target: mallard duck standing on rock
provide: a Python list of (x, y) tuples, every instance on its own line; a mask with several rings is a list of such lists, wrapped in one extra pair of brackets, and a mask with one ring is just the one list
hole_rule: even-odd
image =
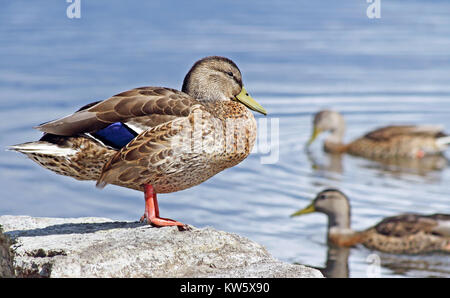
[(173, 89), (160, 87), (142, 87), (123, 92), (105, 100), (88, 104), (69, 116), (42, 124), (36, 127), (45, 133), (39, 141), (12, 146), (9, 148), (23, 153), (42, 166), (59, 174), (68, 176), (81, 180), (96, 180), (99, 187), (113, 184), (145, 192), (145, 212), (141, 220), (156, 226), (178, 226), (185, 229), (185, 225), (177, 221), (160, 217), (156, 194), (176, 192), (199, 184), (223, 170), (236, 165), (247, 157), (251, 151), (256, 139), (256, 121), (250, 109), (266, 115), (265, 109), (252, 99), (243, 86), (241, 72), (233, 61), (224, 57), (210, 56), (196, 62), (185, 77), (181, 92)]
[(328, 239), (329, 243), (339, 246), (348, 247), (361, 243), (368, 248), (390, 253), (408, 253), (412, 254), (436, 251), (446, 252), (450, 252), (450, 214), (443, 214), (423, 215), (412, 213), (408, 213), (386, 218), (374, 226), (363, 231), (355, 231), (351, 229), (350, 204), (348, 199), (345, 194), (336, 189), (326, 189), (318, 194), (309, 206), (292, 214), (291, 217), (297, 216), (314, 212), (320, 212), (328, 215)]
[(343, 144), (343, 139), (345, 131), (345, 122), (343, 117), (339, 112), (328, 110), (324, 110), (317, 113), (314, 118), (313, 125), (313, 132), (307, 144), (307, 148), (316, 139), (319, 134), (326, 131), (331, 132), (324, 144), (324, 151), (331, 153), (348, 153), (354, 155), (372, 159), (405, 158), (422, 158), (429, 155), (441, 154), (450, 144), (450, 136), (446, 135), (439, 126), (425, 125), (403, 125), (383, 127), (370, 132), (348, 144)]

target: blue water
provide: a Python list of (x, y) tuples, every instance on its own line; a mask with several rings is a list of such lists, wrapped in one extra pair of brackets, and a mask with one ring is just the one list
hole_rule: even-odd
[[(292, 219), (288, 215), (307, 204), (316, 193), (326, 187), (338, 187), (350, 197), (352, 206), (352, 224), (355, 229), (363, 229), (388, 216), (410, 211), (425, 213), (450, 212), (450, 171), (448, 166), (401, 170), (350, 156), (335, 161), (321, 151), (321, 139), (314, 145), (311, 156), (305, 154), (303, 146), (310, 134), (313, 114), (322, 108), (333, 108), (343, 113), (347, 123), (346, 142), (380, 125), (398, 123), (438, 124), (450, 129), (450, 1), (419, 1), (381, 0), (381, 19), (369, 19), (366, 14), (368, 4), (365, 0), (345, 1), (156, 1), (130, 1), (122, 2), (81, 0), (81, 19), (69, 19), (66, 15), (67, 1), (15, 1), (3, 2), (0, 15), (0, 147), (38, 139), (42, 135), (32, 126), (70, 114), (84, 105), (138, 86), (164, 86), (180, 89), (185, 74), (196, 60), (209, 55), (226, 56), (235, 61), (241, 70), (246, 88), (269, 112), (267, 125), (279, 120), (279, 160), (272, 164), (263, 164), (260, 159), (267, 154), (256, 153), (234, 168), (226, 170), (199, 186), (181, 192), (159, 196), (161, 214), (198, 227), (210, 226), (243, 235), (264, 245), (275, 257), (288, 262), (324, 267), (327, 259), (326, 218), (319, 214)], [(82, 182), (55, 174), (38, 166), (18, 153), (0, 150), (0, 214), (19, 214), (50, 217), (98, 216), (121, 220), (137, 220), (144, 212), (143, 194), (112, 185), (98, 191), (92, 182)], [(381, 276), (450, 276), (449, 255), (399, 256), (377, 253), (381, 260)], [(368, 256), (373, 252), (361, 247), (351, 249), (348, 260), (350, 277), (365, 277), (369, 267)]]

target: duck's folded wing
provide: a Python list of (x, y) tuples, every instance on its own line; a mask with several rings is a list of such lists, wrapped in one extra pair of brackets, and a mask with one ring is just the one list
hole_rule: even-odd
[[(185, 127), (190, 127), (190, 121), (187, 118), (172, 120), (149, 129), (140, 134), (124, 147), (115, 154), (104, 166), (100, 177), (97, 182), (97, 187), (102, 188), (108, 184), (127, 185), (133, 185), (137, 190), (141, 186), (149, 181), (178, 170), (177, 164), (182, 157), (177, 151), (184, 149), (179, 145), (184, 144), (190, 147), (192, 142), (183, 143), (179, 142), (185, 139), (190, 140), (191, 135), (191, 131)], [(201, 134), (202, 130), (198, 130), (197, 134)], [(181, 139), (176, 138), (181, 137)]]
[(185, 117), (189, 115), (191, 107), (199, 102), (186, 94), (175, 89), (156, 87), (141, 87), (118, 94), (110, 98), (87, 107), (63, 118), (48, 122), (35, 127), (43, 132), (65, 136), (69, 136), (81, 133), (90, 133), (106, 127), (111, 124), (117, 122), (128, 122), (132, 125), (144, 127), (153, 126), (178, 117)]
[(440, 214), (428, 215), (430, 216), (425, 215), (413, 214), (410, 213), (386, 218), (376, 225), (375, 228), (378, 233), (389, 236), (400, 237), (404, 236), (411, 235), (421, 232), (426, 233), (433, 233), (440, 224), (442, 228), (444, 222), (449, 223), (450, 215)]
[(399, 125), (397, 126), (389, 126), (380, 128), (368, 133), (363, 137), (376, 141), (385, 141), (401, 135), (429, 136), (434, 137), (441, 137), (445, 135), (442, 133), (443, 127), (438, 125)]

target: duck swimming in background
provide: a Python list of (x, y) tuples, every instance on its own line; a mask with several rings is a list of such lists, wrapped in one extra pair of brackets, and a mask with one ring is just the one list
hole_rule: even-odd
[(383, 127), (370, 132), (348, 144), (343, 144), (343, 139), (345, 131), (345, 122), (343, 117), (339, 112), (328, 110), (323, 110), (316, 114), (313, 121), (313, 132), (306, 146), (309, 147), (320, 133), (327, 131), (331, 133), (324, 142), (324, 150), (329, 153), (346, 153), (371, 159), (406, 158), (423, 158), (424, 156), (440, 154), (450, 146), (450, 136), (446, 135), (439, 126), (425, 125), (403, 125)]
[(353, 246), (360, 243), (370, 249), (391, 253), (404, 253), (413, 254), (437, 251), (446, 252), (450, 252), (450, 214), (421, 215), (413, 213), (408, 213), (386, 218), (374, 226), (362, 231), (355, 231), (351, 229), (350, 204), (346, 195), (337, 189), (326, 189), (318, 194), (309, 206), (292, 214), (291, 217), (297, 216), (314, 212), (325, 213), (328, 217), (328, 242), (334, 245), (345, 247)]
[(23, 153), (40, 165), (59, 174), (68, 176), (81, 180), (96, 180), (99, 187), (112, 184), (142, 191), (145, 195), (145, 212), (140, 220), (156, 226), (177, 226), (182, 229), (188, 227), (178, 221), (160, 217), (156, 194), (176, 192), (199, 184), (223, 170), (236, 165), (246, 158), (252, 150), (256, 137), (256, 121), (250, 109), (266, 115), (266, 111), (247, 92), (243, 86), (241, 72), (233, 61), (224, 57), (212, 56), (197, 61), (186, 75), (181, 92), (173, 89), (161, 87), (141, 87), (118, 94), (106, 100), (90, 103), (69, 116), (42, 124), (36, 127), (45, 133), (39, 141), (12, 146), (9, 148)]

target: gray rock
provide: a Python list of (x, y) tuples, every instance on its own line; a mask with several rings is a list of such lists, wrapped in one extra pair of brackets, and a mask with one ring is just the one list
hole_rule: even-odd
[(189, 231), (180, 231), (175, 227), (156, 228), (136, 222), (117, 222), (103, 218), (37, 218), (26, 216), (0, 216), (0, 224), (4, 230), (0, 234), (0, 277), (18, 276), (23, 277), (323, 277), (319, 271), (305, 266), (285, 263), (273, 258), (264, 247), (241, 236), (209, 228), (193, 228)]

